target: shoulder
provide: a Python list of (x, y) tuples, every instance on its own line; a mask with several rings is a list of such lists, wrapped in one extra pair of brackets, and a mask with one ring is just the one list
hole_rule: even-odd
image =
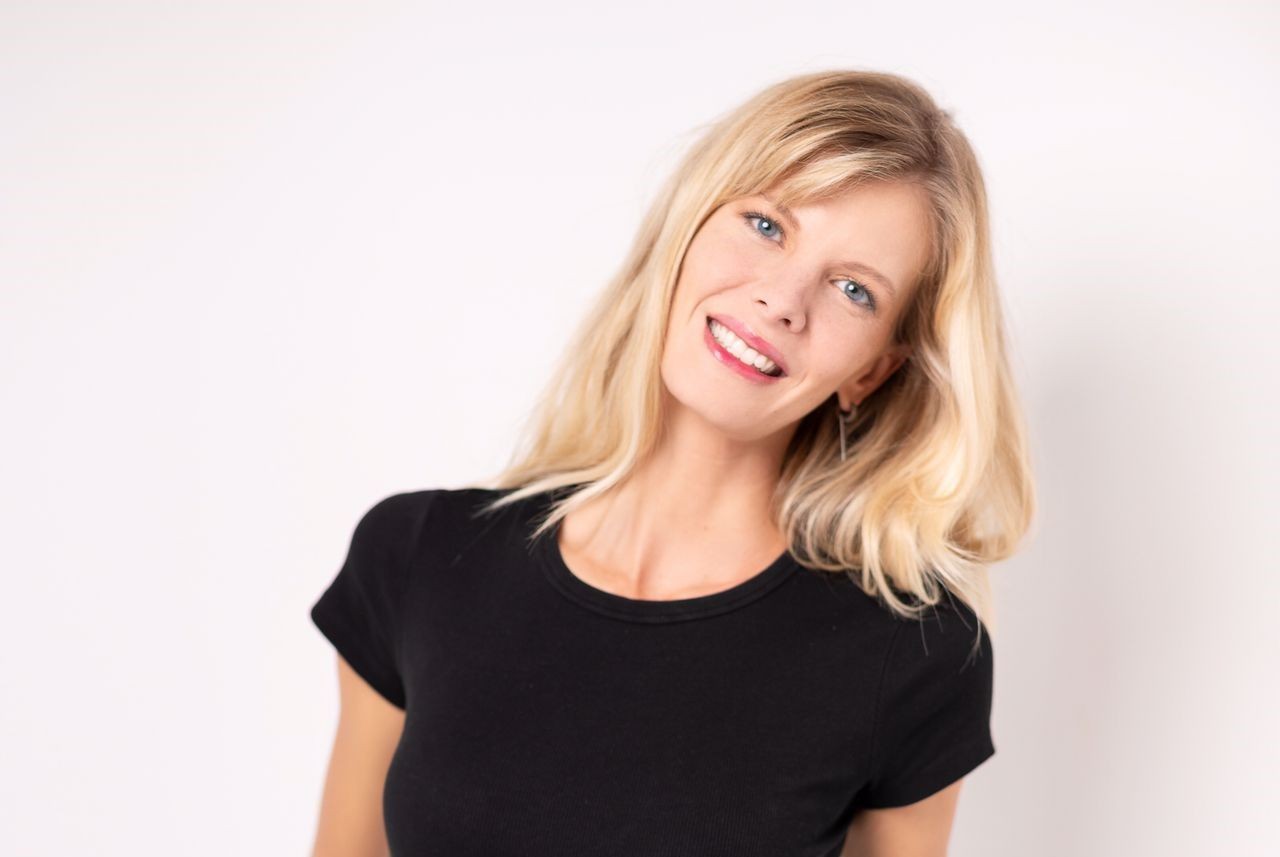
[(505, 492), (499, 490), (474, 487), (451, 488), (435, 487), (398, 492), (383, 496), (365, 511), (359, 523), (361, 527), (378, 530), (383, 535), (404, 537), (438, 519), (448, 519), (453, 525), (470, 518), (480, 517), (489, 504)]
[(435, 503), (442, 489), (421, 489), (394, 493), (384, 496), (371, 505), (363, 515), (361, 522), (381, 526), (390, 526), (427, 515)]
[(353, 544), (364, 549), (376, 549), (383, 552), (403, 553), (416, 538), (436, 505), (439, 489), (424, 489), (394, 493), (384, 496), (365, 509), (356, 524), (353, 536)]
[(881, 687), (881, 717), (892, 718), (895, 711), (914, 711), (932, 718), (949, 709), (976, 722), (984, 721), (990, 715), (993, 686), (994, 660), (990, 634), (973, 609), (950, 594), (945, 592), (940, 602), (927, 608), (919, 620), (894, 616), (897, 624), (885, 661)]
[(995, 752), (991, 734), (993, 659), (989, 632), (973, 610), (954, 596), (944, 592), (942, 602), (927, 607), (919, 620), (894, 616), (898, 623), (884, 662), (872, 746), (873, 774), (861, 798), (863, 806), (877, 808), (912, 804), (962, 777)]
[(992, 650), (989, 630), (970, 606), (948, 592), (944, 592), (942, 598), (937, 604), (926, 607), (919, 618), (894, 617), (897, 627), (894, 638), (893, 652), (900, 662), (926, 664), (935, 669), (972, 669), (981, 661), (991, 662)]
[(423, 550), (438, 554), (459, 550), (482, 535), (496, 536), (501, 532), (517, 532), (510, 525), (524, 521), (532, 507), (530, 501), (516, 502), (494, 508), (495, 503), (510, 490), (470, 486), (454, 488), (438, 487), (400, 492), (384, 496), (367, 510), (357, 526), (357, 540), (364, 543), (378, 543), (384, 551), (398, 554), (403, 559), (411, 558)]

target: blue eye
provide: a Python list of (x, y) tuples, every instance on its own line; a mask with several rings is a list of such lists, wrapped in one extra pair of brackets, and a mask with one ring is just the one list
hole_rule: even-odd
[[(745, 220), (749, 223), (754, 220), (758, 220), (768, 224), (773, 228), (773, 235), (782, 236), (782, 230), (775, 221), (765, 215), (758, 212), (748, 212), (743, 215)], [(762, 236), (773, 240), (773, 236), (760, 230), (754, 223), (751, 228)]]
[[(874, 297), (868, 289), (858, 281), (846, 278), (842, 278), (839, 282), (851, 284), (865, 296), (865, 301), (862, 301), (867, 307), (873, 310), (876, 308)], [(845, 291), (845, 295), (850, 295), (852, 300), (854, 294), (849, 291)]]

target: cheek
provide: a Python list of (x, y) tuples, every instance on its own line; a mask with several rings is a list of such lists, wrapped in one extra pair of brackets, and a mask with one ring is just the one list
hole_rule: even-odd
[(874, 343), (865, 339), (865, 332), (861, 338), (856, 327), (850, 326), (850, 330), (842, 331), (843, 335), (839, 335), (835, 332), (812, 343), (811, 356), (809, 366), (812, 377), (825, 383), (839, 383), (864, 370), (874, 349)]
[(751, 282), (757, 267), (754, 260), (731, 242), (721, 240), (692, 245), (686, 255), (677, 287), (677, 301), (691, 308), (704, 299)]

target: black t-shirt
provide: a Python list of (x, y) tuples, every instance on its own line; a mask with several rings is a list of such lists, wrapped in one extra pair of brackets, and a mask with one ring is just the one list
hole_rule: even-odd
[(553, 528), (532, 544), (527, 539), (553, 496), (546, 492), (484, 517), (474, 515), (498, 490), (462, 487), (390, 495), (368, 510), (355, 528), (346, 561), (309, 613), (315, 624), (356, 672), (407, 716), (385, 783), (383, 806), (391, 854), (472, 857), (610, 855), (724, 855), (758, 857), (837, 855), (856, 810), (910, 804), (956, 781), (995, 753), (989, 728), (993, 662), (986, 627), (978, 656), (970, 657), (979, 619), (957, 598), (945, 599), (924, 622), (900, 619), (842, 575), (807, 569), (785, 553), (758, 574), (723, 592), (681, 600), (639, 601), (597, 589), (574, 575), (564, 563)]

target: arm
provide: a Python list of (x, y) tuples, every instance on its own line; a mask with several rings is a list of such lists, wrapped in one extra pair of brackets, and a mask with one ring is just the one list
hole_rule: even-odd
[(382, 807), (383, 788), (389, 765), (403, 728), (405, 712), (390, 703), (361, 678), (339, 654), (337, 658), (340, 702), (340, 714), (325, 781), (312, 857), (386, 857), (388, 850)]
[(840, 857), (946, 857), (949, 839), (963, 779), (956, 782), (922, 800), (904, 806), (879, 809), (863, 809), (856, 814), (850, 827)]

